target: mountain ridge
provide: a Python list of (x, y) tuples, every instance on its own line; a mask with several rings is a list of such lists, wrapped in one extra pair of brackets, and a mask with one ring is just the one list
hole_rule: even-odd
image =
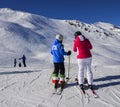
[[(88, 38), (89, 38), (95, 48), (94, 48), (92, 52), (94, 57), (98, 57), (102, 58), (97, 60), (99, 61), (94, 61), (95, 64), (99, 64), (102, 62), (107, 62), (103, 59), (106, 58), (110, 59), (110, 63), (113, 64), (117, 63), (117, 65), (120, 61), (118, 60), (120, 52), (118, 51), (120, 47), (119, 45), (120, 39), (120, 27), (109, 23), (102, 22), (98, 22), (94, 24), (89, 24), (81, 22), (77, 20), (62, 20), (47, 18), (43, 16), (33, 14), (10, 9), (6, 8), (2, 8), (4, 9), (0, 9), (0, 33), (1, 31), (0, 39), (2, 40), (0, 43), (1, 44), (0, 48), (0, 52), (6, 54), (7, 58), (3, 57), (0, 59), (9, 59), (8, 57), (12, 56), (11, 57), (11, 58), (19, 56), (23, 54), (26, 54), (31, 57), (29, 58), (46, 59), (46, 61), (50, 61), (51, 59), (49, 54), (48, 54), (50, 50), (50, 47), (54, 39), (56, 34), (60, 33), (64, 35), (64, 42), (66, 49), (66, 51), (71, 50), (72, 50), (72, 45), (74, 38), (74, 32), (79, 30), (80, 31)], [(113, 52), (116, 54), (107, 54), (111, 52)], [(73, 64), (75, 62), (73, 58), (72, 60)], [(13, 53), (9, 56), (8, 53)], [(112, 49), (109, 49), (111, 45)], [(116, 50), (113, 48), (116, 47)], [(115, 58), (114, 60), (111, 58)], [(48, 57), (48, 59), (45, 58)], [(74, 53), (73, 56), (75, 55)]]

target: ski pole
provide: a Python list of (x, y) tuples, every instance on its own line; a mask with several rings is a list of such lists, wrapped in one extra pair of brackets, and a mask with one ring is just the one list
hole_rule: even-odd
[(49, 78), (48, 83), (49, 84), (52, 77), (52, 72)]
[(70, 56), (68, 56), (68, 77), (65, 78), (68, 80), (69, 80), (69, 76), (70, 70)]

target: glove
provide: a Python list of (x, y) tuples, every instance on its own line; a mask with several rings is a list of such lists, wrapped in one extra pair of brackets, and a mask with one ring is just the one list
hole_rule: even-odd
[(71, 55), (71, 51), (69, 49), (68, 54), (69, 55)]

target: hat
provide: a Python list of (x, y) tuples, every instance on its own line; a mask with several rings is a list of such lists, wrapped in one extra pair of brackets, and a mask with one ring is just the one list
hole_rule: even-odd
[(59, 34), (57, 34), (56, 37), (57, 40), (62, 41), (63, 41), (63, 35)]
[(82, 35), (83, 34), (79, 31), (78, 31), (74, 33), (75, 39), (78, 35)]
[(79, 31), (78, 31), (74, 33), (74, 36), (82, 35), (83, 34)]

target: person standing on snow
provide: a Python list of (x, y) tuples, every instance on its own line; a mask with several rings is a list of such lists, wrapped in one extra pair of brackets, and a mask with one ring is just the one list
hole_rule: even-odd
[(65, 52), (64, 47), (63, 43), (62, 45), (63, 39), (63, 35), (59, 34), (57, 34), (56, 37), (55, 41), (54, 41), (52, 46), (51, 49), (51, 53), (53, 57), (54, 68), (54, 72), (52, 74), (52, 81), (54, 84), (54, 88), (57, 89), (59, 81), (60, 79), (61, 89), (65, 88), (64, 87), (65, 81), (65, 74), (64, 59), (64, 55), (68, 55), (67, 56), (71, 55), (71, 51)]
[(14, 67), (16, 67), (17, 61), (16, 57), (14, 60)]
[(78, 74), (78, 81), (80, 88), (84, 88), (83, 83), (84, 85), (84, 71), (86, 68), (86, 73), (88, 85), (88, 87), (92, 89), (93, 79), (93, 74), (91, 69), (92, 55), (90, 51), (93, 47), (92, 46), (92, 45), (88, 39), (83, 35), (82, 34), (80, 31), (76, 31), (78, 32), (75, 32), (74, 37), (75, 35), (75, 39), (73, 47), (73, 51), (76, 52), (77, 52), (77, 59), (79, 71)]
[(27, 66), (26, 63), (26, 56), (24, 54), (21, 59), (20, 57), (19, 60), (23, 59), (22, 60), (22, 62), (25, 68)]

